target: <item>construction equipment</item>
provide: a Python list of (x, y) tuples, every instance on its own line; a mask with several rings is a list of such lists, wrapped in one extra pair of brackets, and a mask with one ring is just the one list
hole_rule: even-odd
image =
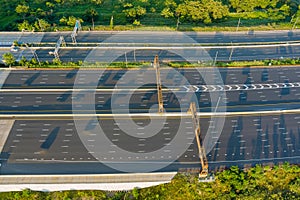
[(77, 44), (76, 37), (79, 30), (81, 30), (81, 25), (79, 20), (76, 20), (76, 22), (73, 30), (71, 34), (72, 42), (75, 44)]
[(66, 43), (63, 36), (60, 36), (60, 37), (56, 44), (55, 49), (53, 52), (49, 52), (50, 55), (54, 55), (56, 59), (60, 60), (58, 52), (61, 46), (64, 46), (65, 48), (66, 44)]
[(158, 98), (158, 102), (159, 106), (158, 111), (159, 113), (163, 113), (164, 112), (163, 101), (162, 90), (162, 86), (160, 76), (160, 68), (158, 55), (156, 55), (154, 61), (153, 65), (156, 71), (157, 88)]
[(201, 170), (199, 176), (199, 178), (206, 178), (208, 175), (208, 163), (204, 146), (203, 147), (202, 141), (200, 129), (200, 124), (198, 116), (195, 102), (191, 102), (190, 105), (190, 107), (188, 111), (192, 116), (195, 132), (196, 140), (198, 148), (200, 161), (202, 169)]

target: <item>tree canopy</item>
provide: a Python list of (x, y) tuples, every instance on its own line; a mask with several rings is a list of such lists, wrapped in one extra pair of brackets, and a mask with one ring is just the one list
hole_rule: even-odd
[(51, 199), (90, 199), (131, 200), (157, 199), (161, 200), (182, 199), (221, 199), (279, 199), (300, 199), (300, 166), (292, 166), (286, 163), (286, 164), (272, 168), (268, 166), (262, 166), (258, 165), (247, 170), (242, 170), (235, 166), (233, 166), (227, 170), (215, 173), (215, 182), (199, 182), (196, 174), (180, 173), (176, 175), (174, 179), (170, 183), (142, 189), (136, 188), (130, 191), (124, 192), (85, 191), (74, 191), (52, 192), (45, 193), (41, 192), (35, 192), (27, 189), (20, 192), (14, 192), (0, 193), (0, 199), (16, 200), (23, 199), (34, 199), (38, 200)]
[(237, 16), (245, 21), (249, 20), (253, 24), (253, 19), (257, 19), (256, 23), (277, 23), (293, 21), (296, 16), (299, 9), (300, 2), (295, 0), (51, 0), (36, 0), (26, 3), (28, 1), (7, 0), (3, 0), (0, 5), (0, 30), (29, 30), (48, 31), (57, 29), (58, 27), (65, 26), (71, 27), (73, 24), (73, 18), (80, 19), (84, 19), (86, 25), (105, 25), (109, 26), (111, 20), (111, 16), (114, 16), (114, 25), (140, 24), (155, 25), (168, 25), (180, 22), (196, 25), (203, 25), (216, 24), (231, 21)]
[(10, 67), (16, 62), (16, 60), (13, 54), (11, 53), (5, 53), (4, 55), (3, 53), (2, 59), (4, 63)]

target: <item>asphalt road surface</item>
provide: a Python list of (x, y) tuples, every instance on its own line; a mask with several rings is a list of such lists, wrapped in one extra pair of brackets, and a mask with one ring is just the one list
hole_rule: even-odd
[[(150, 119), (136, 119), (135, 122), (140, 126), (130, 132), (140, 137), (132, 137), (120, 129), (120, 122), (116, 123), (115, 119), (104, 118), (102, 119), (87, 121), (84, 134), (95, 131), (97, 126), (101, 126), (105, 135), (111, 142), (107, 148), (107, 152), (97, 152), (97, 148), (92, 152), (93, 147), (100, 141), (91, 140), (84, 146), (78, 134), (73, 120), (63, 120), (59, 121), (55, 119), (46, 121), (40, 120), (17, 120), (12, 129), (2, 152), (1, 160), (2, 164), (1, 169), (1, 174), (44, 174), (77, 173), (114, 173), (119, 171), (107, 166), (102, 163), (117, 163), (119, 167), (123, 165), (126, 170), (126, 163), (134, 163), (135, 167), (141, 169), (144, 161), (149, 165), (155, 165), (161, 162), (171, 162), (165, 167), (156, 171), (170, 171), (188, 167), (199, 167), (200, 163), (197, 154), (197, 148), (194, 141), (190, 142), (187, 149), (183, 148), (181, 154), (172, 154), (184, 143), (191, 140), (194, 136), (192, 120), (188, 118), (173, 118), (167, 119), (162, 129), (153, 137), (141, 137), (141, 135), (147, 136), (148, 132), (143, 132), (143, 128), (148, 124)], [(221, 135), (212, 150), (207, 154), (211, 170), (221, 167), (236, 165), (243, 167), (260, 163), (275, 163), (287, 161), (294, 163), (299, 163), (300, 157), (300, 138), (299, 127), (300, 119), (298, 114), (288, 114), (284, 115), (263, 115), (227, 117)], [(205, 135), (208, 129), (215, 129), (208, 118), (201, 118), (201, 132)], [(168, 145), (177, 134), (182, 134), (187, 139), (180, 144)], [(118, 147), (130, 154), (135, 153), (140, 155), (135, 157), (119, 157)], [(155, 157), (147, 157), (146, 153), (153, 152), (167, 146), (167, 148)], [(184, 125), (183, 132), (178, 132), (178, 124), (181, 119)], [(123, 123), (127, 123), (125, 118)]]
[[(120, 121), (115, 118), (105, 117), (78, 120), (57, 118), (38, 119), (32, 120), (16, 120), (1, 153), (1, 174), (52, 174), (75, 173), (116, 173), (123, 170), (114, 169), (111, 165), (127, 169), (129, 165), (134, 171), (142, 170), (145, 165), (154, 166), (167, 165), (155, 171), (171, 171), (200, 166), (194, 139), (193, 124), (190, 117), (169, 117), (163, 124), (160, 117), (153, 118), (141, 117), (133, 120), (137, 126), (128, 126), (130, 119), (125, 118)], [(127, 97), (131, 88), (140, 88), (131, 94), (129, 108), (130, 112), (156, 112), (157, 95), (155, 89), (155, 75), (153, 70), (109, 70), (105, 71), (85, 70), (71, 70), (53, 71), (48, 70), (12, 71), (7, 77), (3, 84), (0, 94), (0, 114), (16, 114), (27, 113), (33, 115), (39, 113), (50, 114), (72, 113), (72, 109), (77, 112), (92, 113), (90, 99), (97, 113), (110, 113), (113, 106), (118, 113), (126, 112), (126, 101), (122, 99)], [(161, 75), (164, 88), (163, 94), (165, 107), (168, 112), (179, 111), (179, 106), (183, 107), (186, 113), (190, 100), (185, 98), (194, 91), (199, 102), (200, 111), (213, 111), (209, 95), (226, 93), (220, 99), (226, 106), (228, 111), (237, 111), (288, 110), (299, 109), (299, 102), (300, 90), (299, 79), (300, 73), (297, 67), (277, 68), (232, 68), (220, 69), (219, 73), (210, 69), (199, 69), (202, 73), (197, 73), (196, 69), (162, 70)], [(299, 164), (300, 152), (299, 114), (257, 114), (238, 116), (226, 116), (224, 126), (218, 140), (207, 133), (216, 131), (216, 122), (218, 118), (201, 118), (201, 133), (205, 136), (216, 141), (211, 151), (207, 152), (211, 170), (222, 167), (236, 165), (243, 167), (260, 163), (277, 163), (287, 161)], [(95, 136), (99, 135), (109, 139), (110, 143), (103, 143), (109, 146), (100, 152), (96, 145), (102, 142), (99, 138), (84, 140), (86, 135)], [(153, 133), (147, 130), (147, 125), (152, 122), (157, 122), (164, 126), (156, 134), (148, 136)], [(120, 156), (118, 148), (138, 156)], [(178, 134), (184, 138), (178, 143), (170, 145)], [(146, 154), (158, 151), (153, 158)], [(82, 122), (82, 131), (78, 132), (78, 124)], [(176, 94), (183, 99), (183, 103), (179, 103)], [(103, 131), (102, 136), (98, 131), (99, 125)], [(81, 90), (72, 94), (72, 88)], [(124, 131), (124, 126), (131, 130)], [(111, 95), (114, 90), (116, 98)], [(202, 84), (208, 80), (209, 84)]]
[[(159, 48), (153, 50), (133, 49), (125, 54), (125, 51), (114, 60), (119, 61), (152, 61), (155, 55), (160, 55), (161, 60), (184, 61), (204, 61), (208, 59), (213, 60), (216, 56), (216, 61), (254, 60), (293, 58), (298, 58), (300, 50), (298, 45), (286, 45), (298, 42), (300, 38), (300, 31), (294, 31), (255, 32), (249, 30), (249, 32), (227, 33), (199, 33), (189, 32), (185, 33), (171, 32), (80, 32), (77, 37), (78, 43), (92, 43), (88, 45), (94, 48), (115, 44), (123, 46), (133, 45), (138, 46), (149, 46), (149, 44), (158, 44), (161, 46), (179, 43), (182, 44), (188, 44), (188, 46), (193, 46), (190, 44), (212, 44), (216, 46), (225, 43), (230, 46), (235, 44), (254, 43), (258, 44), (265, 43), (274, 43), (279, 42), (287, 46), (251, 47), (244, 48), (240, 47), (226, 48), (221, 46), (217, 48), (210, 48), (203, 50), (205, 55), (196, 55), (189, 58), (170, 51)], [(71, 42), (70, 32), (56, 33), (20, 33), (16, 32), (10, 33), (2, 32), (0, 35), (0, 47), (8, 47), (16, 40), (22, 43), (26, 43), (38, 45), (48, 43), (47, 46), (53, 46), (53, 49), (36, 50), (37, 55), (41, 61), (52, 61), (54, 56), (49, 54), (50, 51), (54, 51), (55, 45), (61, 35), (64, 35), (67, 43)], [(98, 49), (93, 51), (94, 58), (89, 57), (93, 49), (88, 49), (59, 49), (59, 55), (60, 59), (65, 62), (76, 61), (92, 61), (103, 60), (106, 54), (111, 54), (111, 50)], [(18, 51), (12, 51), (13, 55), (19, 60), (24, 56), (28, 60), (34, 57), (30, 49), (21, 49)], [(0, 56), (9, 51), (9, 49), (0, 49)], [(193, 53), (189, 53), (190, 57)], [(77, 47), (72, 45), (71, 47)]]
[[(172, 38), (173, 41), (182, 41), (186, 38), (190, 38), (196, 42), (202, 44), (235, 43), (252, 43), (275, 42), (296, 42), (300, 40), (300, 33), (297, 29), (293, 31), (259, 31), (237, 32), (216, 32), (212, 33), (204, 32), (155, 32), (144, 31), (140, 32), (135, 31), (117, 32), (109, 32), (111, 31), (103, 32), (79, 32), (76, 39), (78, 43), (100, 43), (107, 42), (130, 43), (168, 43)], [(56, 43), (60, 36), (64, 36), (67, 43), (68, 42), (72, 42), (71, 37), (71, 32), (51, 32), (47, 33), (15, 32), (2, 32), (0, 35), (0, 45), (9, 45), (16, 40), (23, 43)], [(187, 39), (185, 42), (189, 42)]]
[[(157, 91), (149, 91), (147, 92), (135, 92), (131, 94), (127, 92), (117, 92), (113, 93), (109, 92), (81, 92), (74, 94), (71, 92), (24, 92), (20, 93), (12, 92), (5, 93), (1, 91), (0, 98), (0, 114), (72, 114), (73, 112), (83, 114), (111, 114), (112, 112), (125, 113), (140, 113), (157, 112)], [(240, 112), (251, 111), (285, 110), (294, 109), (300, 109), (300, 88), (291, 89), (287, 88), (277, 89), (256, 90), (227, 92), (225, 96), (219, 98), (222, 103), (221, 107), (229, 112), (240, 111)], [(163, 93), (164, 108), (168, 112), (174, 112), (187, 111), (192, 100), (199, 102), (200, 112), (209, 112), (213, 111), (218, 100), (217, 98), (211, 100), (210, 92), (196, 93), (195, 98), (190, 93), (182, 92), (166, 93)]]
[[(96, 84), (98, 89), (113, 89), (116, 85), (121, 88), (132, 88), (143, 85), (146, 87), (154, 87), (156, 83), (155, 69), (149, 68), (136, 70), (87, 70), (83, 68), (71, 70), (11, 70), (2, 87), (2, 89), (15, 89), (19, 88), (26, 89), (36, 89), (40, 88), (45, 89), (71, 89), (75, 87), (74, 83), (80, 88), (91, 88)], [(206, 85), (240, 85), (288, 83), (295, 83), (299, 82), (300, 76), (299, 66), (287, 67), (282, 67), (248, 67), (238, 68), (197, 68), (173, 69), (169, 68), (160, 70), (162, 83), (163, 85), (170, 86), (195, 85), (195, 86)], [(94, 74), (98, 75), (97, 79), (90, 79)]]
[[(161, 49), (158, 47), (155, 49), (137, 48), (136, 51), (134, 47), (130, 50), (124, 50), (123, 52), (111, 50), (109, 47), (106, 49), (95, 48), (77, 49), (60, 49), (58, 53), (61, 61), (68, 62), (82, 61), (89, 62), (106, 62), (110, 61), (123, 62), (127, 61), (130, 62), (151, 62), (157, 54), (159, 56), (161, 61), (175, 61), (182, 62), (186, 61), (191, 62), (204, 62), (216, 60), (217, 61), (232, 61), (255, 60), (280, 59), (289, 58), (298, 58), (300, 55), (300, 45), (295, 45), (291, 46), (280, 46), (254, 47), (241, 48), (243, 47), (227, 48), (221, 46), (217, 48), (209, 48), (197, 50), (194, 50), (194, 56), (193, 52), (189, 52), (185, 55), (181, 55), (173, 51)], [(39, 49), (35, 51), (40, 61), (52, 61), (55, 57), (48, 52), (54, 51), (54, 46), (53, 49)], [(25, 51), (12, 52), (19, 61), (23, 56), (29, 59), (33, 57), (33, 54), (28, 50), (23, 50)], [(118, 56), (112, 60), (108, 58), (106, 60), (106, 56), (112, 54), (117, 54)], [(1, 50), (0, 55), (4, 54), (8, 50)], [(204, 56), (200, 55), (204, 54)]]
[[(28, 114), (32, 113), (47, 114), (70, 114), (75, 111), (79, 113), (103, 113), (108, 114), (112, 113), (112, 109), (120, 113), (134, 113), (157, 112), (157, 96), (155, 70), (111, 70), (103, 71), (87, 70), (81, 71), (75, 70), (51, 71), (47, 70), (21, 71), (12, 71), (8, 76), (2, 87), (0, 95), (0, 114)], [(300, 84), (299, 80), (300, 72), (297, 67), (279, 68), (229, 68), (213, 71), (209, 69), (181, 69), (177, 71), (166, 69), (161, 71), (164, 107), (169, 112), (187, 111), (192, 100), (199, 102), (200, 112), (213, 112), (218, 100), (222, 103), (218, 105), (230, 112), (239, 111), (254, 111), (300, 109)], [(212, 84), (205, 85), (205, 79), (209, 79)], [(78, 88), (83, 90), (77, 91)]]

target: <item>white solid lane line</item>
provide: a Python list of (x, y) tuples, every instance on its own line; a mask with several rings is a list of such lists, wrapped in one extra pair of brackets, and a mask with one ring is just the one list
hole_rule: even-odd
[[(62, 117), (79, 119), (80, 118), (102, 117), (189, 117), (192, 115), (191, 114), (180, 112), (173, 112), (171, 113), (141, 113), (119, 114), (14, 114), (0, 115), (0, 118), (5, 119), (29, 118), (53, 118)], [(258, 111), (236, 112), (205, 112), (197, 113), (197, 115), (201, 117), (224, 116), (230, 116), (251, 115), (258, 115), (265, 114), (263, 115), (284, 114), (289, 114), (300, 113), (300, 109), (293, 109), (291, 110), (282, 110), (262, 111)]]

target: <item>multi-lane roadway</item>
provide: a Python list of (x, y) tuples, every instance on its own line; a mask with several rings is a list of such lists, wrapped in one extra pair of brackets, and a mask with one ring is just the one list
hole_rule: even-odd
[[(1, 109), (0, 113), (19, 114), (34, 113), (45, 114), (49, 113), (54, 114), (69, 114), (77, 110), (81, 112), (90, 112), (94, 111), (99, 114), (103, 113), (107, 114), (112, 113), (112, 108), (117, 110), (121, 113), (127, 112), (138, 113), (148, 112), (149, 108), (157, 104), (157, 92), (155, 87), (156, 81), (154, 70), (95, 70), (86, 70), (82, 71), (74, 70), (70, 71), (66, 70), (62, 71), (45, 71), (36, 70), (32, 71), (12, 71), (3, 85), (0, 95)], [(297, 67), (284, 68), (278, 67), (276, 68), (254, 68), (220, 69), (220, 71), (212, 71), (204, 68), (194, 69), (180, 69), (176, 71), (165, 69), (161, 70), (161, 76), (165, 77), (162, 82), (163, 86), (163, 97), (165, 109), (169, 112), (177, 112), (188, 109), (190, 100), (194, 97), (199, 104), (200, 112), (208, 112), (212, 111), (216, 101), (221, 101), (221, 106), (226, 107), (227, 111), (231, 112), (236, 111), (300, 109), (300, 84), (299, 79), (300, 73)], [(204, 84), (205, 75), (210, 77), (219, 74), (219, 79), (214, 80), (208, 85)], [(90, 76), (97, 74), (100, 81), (91, 79)], [(213, 94), (219, 95), (221, 98), (212, 98)], [(92, 99), (94, 106), (90, 106)], [(127, 101), (131, 101), (129, 107)], [(189, 94), (193, 92), (195, 96)]]
[[(236, 61), (263, 60), (274, 59), (297, 58), (300, 56), (300, 44), (286, 44), (280, 45), (276, 44), (267, 46), (263, 45), (259, 46), (258, 45), (248, 46), (218, 46), (214, 48), (212, 47), (197, 47), (193, 48), (189, 47), (140, 47), (85, 47), (61, 47), (58, 53), (61, 61), (68, 62), (84, 61), (87, 62), (108, 62), (112, 61), (125, 62), (148, 62), (152, 61), (155, 55), (159, 55), (161, 60), (166, 62), (169, 61), (176, 61), (180, 62), (187, 61), (191, 62), (218, 61)], [(53, 47), (38, 47), (32, 48), (40, 61), (52, 61), (55, 57), (48, 52), (54, 52), (54, 44)], [(18, 61), (23, 57), (29, 60), (34, 57), (34, 56), (31, 50), (27, 48), (21, 48), (19, 51), (11, 52)], [(183, 52), (186, 51), (191, 51), (198, 52), (198, 54), (191, 56), (193, 54), (188, 54), (188, 56), (178, 54), (178, 52)], [(118, 55), (112, 60), (103, 60), (103, 56), (111, 55), (112, 54)], [(10, 48), (7, 47), (0, 49), (0, 56), (7, 52), (10, 52)], [(204, 58), (200, 55), (205, 54)], [(98, 55), (95, 58), (94, 55)]]
[[(126, 43), (152, 43), (155, 41), (166, 45), (169, 41), (175, 42), (182, 41), (186, 38), (190, 38), (200, 44), (208, 44), (241, 43), (277, 43), (298, 42), (300, 39), (300, 32), (297, 30), (288, 30), (286, 31), (264, 31), (230, 32), (166, 32), (168, 31), (161, 32), (157, 31), (153, 32), (149, 31), (129, 31), (121, 32), (101, 31), (79, 32), (76, 38), (78, 43), (101, 43), (105, 42)], [(60, 36), (64, 36), (66, 42), (72, 42), (71, 36), (71, 32), (46, 32), (48, 33), (38, 32), (34, 33), (30, 32), (0, 32), (0, 43), (2, 46), (7, 45), (11, 45), (13, 41), (18, 41), (22, 43), (36, 44), (41, 43), (56, 43)], [(185, 40), (186, 43), (192, 40)]]
[[(62, 61), (77, 61), (82, 60), (91, 61), (91, 55), (97, 54), (98, 56), (110, 54), (114, 51), (112, 47), (116, 48), (123, 52), (113, 60), (122, 61), (151, 61), (156, 54), (160, 55), (161, 60), (186, 61), (202, 61), (203, 57), (196, 55), (191, 58), (185, 57), (171, 50), (169, 46), (177, 46), (179, 52), (184, 48), (198, 47), (197, 51), (205, 52), (206, 61), (208, 59), (219, 61), (252, 60), (278, 59), (287, 58), (295, 58), (299, 57), (299, 47), (298, 42), (300, 38), (300, 31), (294, 31), (255, 32), (254, 31), (233, 33), (199, 33), (189, 32), (185, 33), (177, 32), (142, 32), (132, 31), (130, 32), (79, 32), (77, 38), (78, 46), (71, 43), (71, 32), (41, 33), (24, 33), (16, 32), (0, 33), (0, 56), (10, 51), (10, 47), (13, 41), (17, 41), (20, 43), (27, 43), (36, 47), (31, 49), (23, 47), (16, 51), (12, 52), (18, 61), (23, 56), (29, 60), (34, 57), (32, 50), (36, 52), (36, 54), (41, 61), (52, 61), (55, 56), (48, 54), (55, 49), (55, 44), (59, 39), (61, 35), (64, 36), (67, 43), (67, 47), (62, 47), (59, 51), (59, 56)], [(199, 47), (201, 45), (206, 47)]]
[[(190, 102), (197, 101), (202, 135), (204, 139), (210, 169), (234, 165), (243, 167), (259, 163), (276, 163), (288, 161), (292, 163), (300, 163), (300, 153), (299, 113), (300, 105), (300, 71), (298, 67), (281, 67), (209, 68), (179, 69), (162, 68), (160, 73), (163, 87), (163, 102), (166, 114), (158, 114), (155, 69), (144, 68), (137, 70), (25, 70), (0, 71), (0, 122), (1, 174), (54, 174), (77, 173), (82, 174), (151, 171), (176, 171), (181, 169), (200, 166), (192, 119), (188, 111)], [(41, 33), (0, 33), (0, 57), (6, 52), (12, 52), (18, 60), (23, 56), (30, 60), (36, 54), (40, 61), (51, 61), (54, 57), (48, 53), (54, 50), (55, 44), (60, 36), (64, 36), (67, 46), (58, 50), (59, 58), (63, 61), (107, 62), (116, 61), (152, 61), (155, 55), (159, 55), (161, 61), (184, 61), (209, 62), (235, 60), (257, 60), (291, 58), (298, 58), (300, 54), (298, 42), (300, 38), (300, 31), (283, 31), (265, 32), (250, 31), (233, 33), (125, 32), (79, 32), (77, 36), (77, 46), (71, 43), (71, 32)], [(22, 47), (16, 51), (11, 51), (10, 47), (13, 41), (30, 44), (30, 48)]]
[[(129, 162), (132, 171), (140, 171), (139, 163), (147, 163), (153, 166), (160, 166), (164, 163), (170, 163), (158, 171), (170, 171), (188, 167), (199, 167), (199, 160), (194, 140), (194, 130), (191, 116), (168, 116), (156, 135), (150, 136), (151, 131), (147, 131), (149, 123), (160, 122), (164, 116), (151, 117), (146, 115), (131, 118), (118, 116), (118, 114), (135, 113), (157, 113), (157, 99), (155, 70), (62, 70), (2, 71), (2, 88), (0, 92), (0, 114), (3, 119), (14, 121), (1, 154), (1, 174), (84, 173), (113, 173), (119, 171), (102, 163), (108, 163), (127, 168)], [(239, 112), (239, 115), (226, 114), (224, 124), (219, 138), (211, 138), (214, 142), (213, 146), (207, 153), (211, 169), (223, 166), (239, 165), (244, 166), (257, 163), (275, 163), (287, 161), (299, 164), (300, 152), (300, 138), (299, 129), (300, 119), (298, 115), (300, 94), (299, 81), (300, 72), (297, 67), (267, 67), (265, 68), (227, 68), (216, 70), (204, 68), (195, 69), (161, 70), (164, 103), (167, 113), (186, 113), (193, 93), (199, 103), (200, 113), (214, 112), (216, 106), (228, 112)], [(216, 122), (223, 117), (210, 118), (208, 114), (200, 117), (202, 137), (214, 137), (206, 134), (216, 132), (218, 128)], [(100, 151), (95, 143), (99, 125), (111, 144)], [(168, 145), (178, 134), (182, 136), (179, 145)], [(91, 115), (74, 120), (71, 114), (86, 114)], [(128, 152), (128, 156), (118, 154), (118, 147)], [(161, 149), (163, 150), (150, 157), (144, 154), (156, 152)], [(181, 153), (175, 152), (179, 147), (184, 149)], [(220, 98), (213, 98), (214, 94), (221, 95)], [(133, 119), (135, 126), (128, 126)], [(208, 77), (210, 81), (208, 85), (204, 84)], [(125, 100), (130, 93), (129, 104)], [(87, 134), (93, 138), (81, 137)], [(129, 154), (140, 154), (141, 156), (133, 156)], [(110, 115), (113, 109), (115, 116)], [(78, 122), (83, 124), (78, 128)], [(181, 145), (188, 145), (185, 149)], [(96, 118), (93, 114), (98, 114)]]

